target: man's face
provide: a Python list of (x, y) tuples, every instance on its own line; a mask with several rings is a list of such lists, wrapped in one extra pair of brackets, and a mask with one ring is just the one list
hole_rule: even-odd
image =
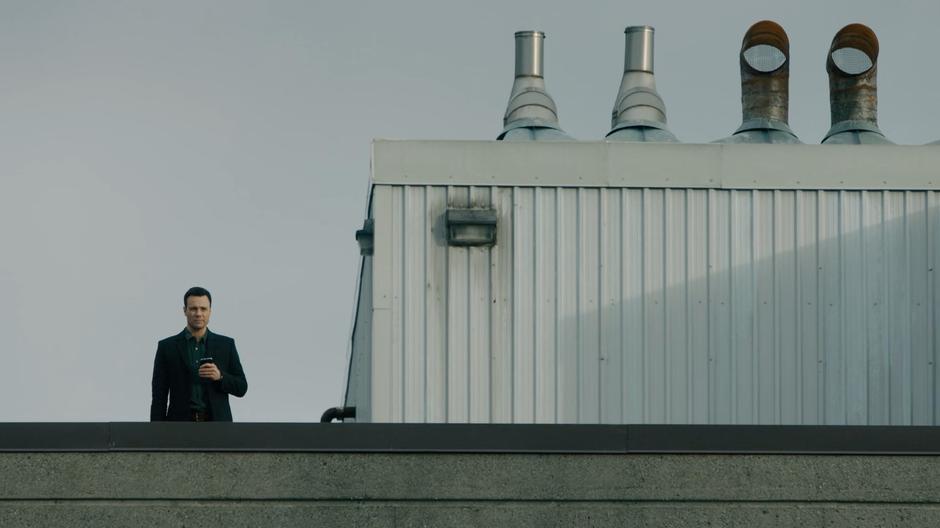
[(186, 299), (186, 304), (184, 311), (187, 321), (187, 326), (193, 330), (201, 330), (207, 327), (211, 313), (211, 308), (209, 300), (207, 296), (191, 296)]

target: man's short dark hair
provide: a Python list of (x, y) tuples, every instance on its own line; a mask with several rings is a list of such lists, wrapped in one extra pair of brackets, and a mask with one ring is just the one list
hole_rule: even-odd
[(192, 296), (196, 296), (198, 297), (205, 296), (209, 299), (210, 308), (212, 304), (212, 297), (210, 292), (206, 289), (202, 287), (196, 286), (186, 291), (184, 295), (184, 307), (186, 306), (188, 298)]

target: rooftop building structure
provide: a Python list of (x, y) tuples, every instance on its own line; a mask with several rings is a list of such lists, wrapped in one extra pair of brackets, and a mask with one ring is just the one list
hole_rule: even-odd
[(665, 108), (652, 80), (652, 27), (627, 27), (625, 71), (607, 141), (558, 140), (557, 113), (538, 81), (520, 90), (520, 73), (541, 80), (542, 33), (516, 33), (516, 78), (503, 132), (526, 129), (529, 141), (376, 141), (373, 146), (372, 181), (367, 218), (360, 235), (363, 257), (345, 405), (356, 408), (359, 421), (397, 422), (773, 424), (936, 424), (940, 418), (937, 329), (940, 292), (933, 270), (939, 257), (940, 151), (928, 147), (892, 146), (876, 127), (877, 39), (869, 28), (853, 23), (837, 33), (828, 54), (833, 126), (822, 145), (802, 145), (787, 125), (788, 38), (780, 25), (764, 20), (747, 31), (741, 48), (743, 127), (719, 144), (680, 144), (665, 127)]

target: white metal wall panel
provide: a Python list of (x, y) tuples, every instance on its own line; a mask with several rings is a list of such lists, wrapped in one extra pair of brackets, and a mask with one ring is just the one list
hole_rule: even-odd
[(534, 423), (535, 419), (535, 389), (534, 378), (536, 370), (535, 365), (535, 310), (534, 299), (536, 278), (539, 272), (534, 250), (536, 235), (534, 217), (535, 188), (514, 188), (512, 194), (512, 224), (513, 250), (512, 267), (513, 285), (512, 322), (513, 326), (512, 361), (512, 422)]
[(556, 350), (558, 369), (556, 378), (558, 410), (557, 419), (558, 423), (577, 423), (579, 410), (578, 389), (579, 338), (578, 331), (578, 222), (578, 189), (566, 188), (556, 190), (558, 197), (558, 210), (556, 220), (557, 239), (556, 254), (557, 269), (556, 274), (557, 293), (556, 318), (555, 322), (557, 339)]
[(444, 236), (444, 224), (441, 212), (446, 208), (447, 198), (447, 189), (443, 187), (426, 187), (426, 203), (423, 209), (425, 226), (424, 251), (426, 277), (420, 277), (425, 284), (426, 304), (425, 312), (426, 324), (425, 357), (427, 358), (425, 386), (426, 392), (426, 422), (444, 422), (447, 418), (447, 383), (448, 377), (447, 364), (447, 351), (448, 306), (447, 301), (448, 271), (447, 252), (440, 246)]
[(774, 191), (773, 228), (773, 274), (774, 344), (777, 370), (775, 378), (775, 400), (778, 404), (776, 419), (776, 423), (799, 423), (799, 367), (800, 349), (798, 343), (798, 289), (797, 274), (799, 253), (796, 238), (797, 225), (794, 220), (796, 193), (790, 192)]
[(557, 419), (557, 355), (558, 351), (556, 330), (557, 310), (556, 306), (557, 294), (556, 268), (557, 196), (556, 190), (552, 188), (535, 188), (534, 224), (536, 244), (534, 262), (535, 287), (534, 291), (535, 305), (534, 353), (535, 357), (535, 396), (536, 400), (535, 423), (555, 423)]
[(361, 262), (356, 315), (350, 349), (350, 354), (344, 405), (357, 407), (356, 418), (348, 420), (371, 422), (371, 410), (372, 400), (371, 396), (372, 382), (371, 369), (372, 365), (373, 311), (372, 307), (373, 297), (372, 285), (373, 281), (372, 258), (363, 258)]
[(666, 374), (665, 392), (666, 410), (665, 422), (670, 423), (689, 423), (690, 399), (690, 362), (688, 340), (688, 304), (687, 247), (688, 246), (686, 192), (666, 189), (664, 193), (665, 213), (664, 217), (665, 249), (664, 261), (666, 286), (664, 323), (666, 346), (665, 368)]
[[(779, 190), (421, 186), (375, 185), (372, 204), (376, 235), (372, 279), (372, 420), (448, 422), (898, 424), (935, 424), (938, 419), (936, 362), (937, 288), (932, 274), (940, 246), (940, 201), (935, 191)], [(491, 248), (447, 247), (443, 217), (446, 207), (495, 207), (498, 219), (497, 244)]]
[(817, 227), (819, 215), (818, 206), (819, 192), (796, 191), (796, 221), (799, 225), (797, 247), (799, 258), (799, 295), (800, 303), (797, 309), (800, 315), (800, 325), (798, 333), (802, 352), (800, 356), (801, 364), (800, 392), (802, 413), (800, 423), (825, 423), (822, 411), (824, 399), (821, 395), (822, 379), (821, 373), (822, 365), (818, 319), (820, 314), (819, 291), (819, 252)]
[(621, 278), (622, 274), (621, 227), (621, 194), (619, 189), (601, 189), (599, 214), (600, 226), (599, 238), (600, 280), (600, 354), (598, 366), (600, 380), (600, 421), (604, 423), (617, 423), (622, 421), (623, 394), (622, 339), (622, 325)]
[(931, 327), (929, 287), (931, 283), (929, 276), (928, 256), (929, 252), (927, 197), (925, 193), (905, 192), (908, 202), (907, 216), (910, 233), (910, 280), (912, 296), (911, 342), (912, 364), (916, 367), (912, 368), (912, 423), (916, 425), (931, 424), (933, 419), (933, 392)]
[(644, 392), (641, 396), (644, 401), (644, 423), (662, 423), (666, 422), (665, 407), (667, 384), (665, 366), (665, 293), (664, 262), (665, 242), (664, 219), (665, 213), (663, 201), (665, 191), (660, 189), (640, 191), (644, 194), (643, 212), (643, 245), (636, 255), (642, 260), (643, 272), (643, 288), (639, 301), (643, 307), (643, 316), (641, 331), (644, 337), (640, 353), (642, 357)]
[(426, 280), (427, 274), (425, 254), (425, 239), (430, 235), (425, 222), (425, 189), (421, 187), (404, 187), (402, 204), (403, 216), (402, 238), (403, 242), (403, 261), (409, 265), (401, 267), (403, 277), (402, 292), (403, 322), (403, 345), (402, 349), (403, 367), (404, 418), (405, 422), (422, 422), (426, 420), (426, 372), (427, 368), (426, 345)]
[(514, 333), (523, 329), (513, 321), (514, 291), (513, 260), (515, 244), (515, 235), (513, 231), (513, 189), (505, 187), (493, 188), (492, 205), (497, 210), (499, 227), (498, 242), (492, 249), (491, 285), (493, 308), (491, 314), (491, 342), (490, 346), (491, 362), (491, 410), (490, 421), (494, 423), (511, 423), (513, 407), (513, 357)]
[(600, 322), (598, 301), (599, 233), (598, 213), (599, 189), (578, 189), (577, 224), (578, 228), (577, 233), (578, 244), (573, 248), (577, 256), (577, 289), (578, 293), (577, 306), (578, 362), (577, 366), (578, 378), (578, 412), (577, 417), (579, 422), (595, 423), (600, 421), (599, 377), (600, 361)]
[(645, 391), (646, 387), (644, 353), (645, 340), (643, 304), (642, 300), (643, 292), (644, 269), (642, 255), (644, 238), (643, 223), (644, 210), (643, 203), (645, 192), (624, 192), (621, 196), (621, 208), (623, 221), (622, 234), (622, 253), (623, 257), (622, 270), (622, 332), (624, 339), (622, 351), (623, 372), (622, 376), (623, 418), (623, 423), (643, 423), (646, 419)]
[(687, 252), (686, 275), (688, 282), (687, 321), (687, 331), (686, 340), (689, 359), (687, 374), (690, 404), (689, 423), (708, 423), (709, 417), (708, 413), (710, 400), (709, 383), (711, 379), (708, 314), (709, 293), (707, 277), (708, 273), (708, 248), (706, 244), (708, 237), (708, 224), (707, 220), (708, 206), (708, 192), (687, 194), (686, 230), (688, 243)]
[[(469, 297), (469, 304), (468, 328), (473, 330), (469, 334), (469, 379), (469, 421), (476, 423), (488, 423), (491, 419), (491, 373), (493, 361), (491, 352), (492, 306), (492, 272), (493, 262), (490, 249), (473, 247), (461, 250), (468, 253), (469, 279), (468, 285)], [(475, 207), (488, 207), (491, 202), (491, 189), (474, 187), (469, 190), (470, 201), (469, 205)], [(460, 398), (467, 399), (467, 394), (463, 393)]]
[[(442, 241), (442, 250), (447, 256), (447, 282), (444, 286), (447, 295), (446, 332), (448, 345), (446, 353), (447, 361), (447, 385), (446, 389), (447, 413), (447, 421), (458, 422), (469, 422), (470, 385), (469, 387), (470, 357), (469, 349), (471, 330), (471, 322), (468, 316), (472, 291), (470, 285), (469, 255), (466, 249), (449, 247)], [(465, 208), (469, 206), (469, 188), (448, 188), (447, 193), (447, 202), (455, 207)], [(489, 327), (489, 320), (485, 321), (474, 321), (475, 325)], [(447, 205), (435, 211), (439, 216), (444, 214)], [(447, 234), (442, 232), (445, 241)], [(488, 385), (484, 390), (489, 393)]]

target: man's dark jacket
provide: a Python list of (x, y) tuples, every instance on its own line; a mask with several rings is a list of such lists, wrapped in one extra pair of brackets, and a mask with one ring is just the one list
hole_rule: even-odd
[[(190, 421), (191, 375), (187, 363), (186, 329), (179, 334), (159, 341), (155, 357), (152, 382), (152, 399), (150, 415), (151, 421)], [(219, 381), (204, 381), (204, 397), (208, 407), (208, 411), (213, 421), (233, 421), (228, 398), (229, 394), (239, 397), (244, 396), (247, 391), (247, 383), (233, 338), (207, 331), (205, 337), (205, 354), (212, 357), (222, 376)], [(169, 408), (166, 400), (169, 395)]]

